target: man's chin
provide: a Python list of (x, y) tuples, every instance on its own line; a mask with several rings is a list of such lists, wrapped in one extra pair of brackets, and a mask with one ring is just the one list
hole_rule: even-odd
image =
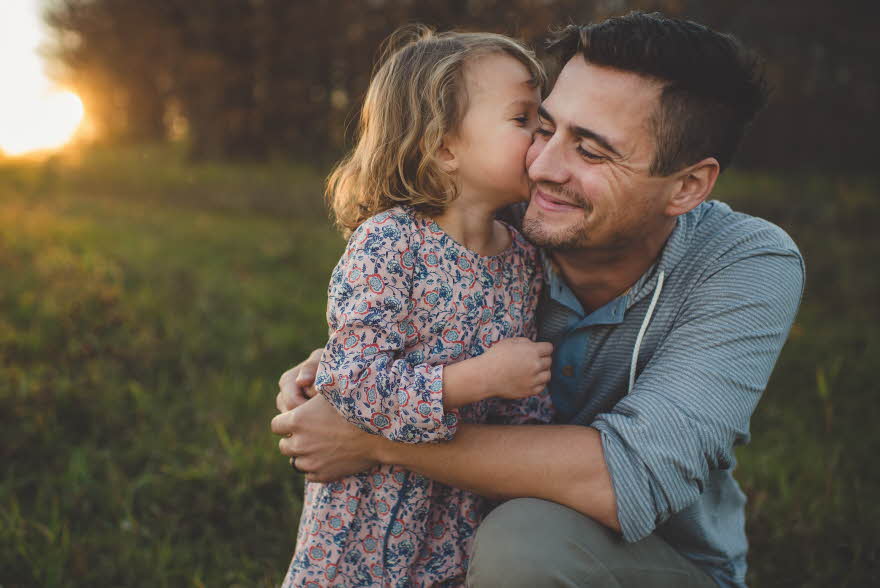
[(526, 239), (534, 245), (546, 249), (576, 249), (583, 246), (584, 232), (579, 226), (557, 227), (552, 226), (534, 204), (530, 203), (523, 219), (521, 232)]

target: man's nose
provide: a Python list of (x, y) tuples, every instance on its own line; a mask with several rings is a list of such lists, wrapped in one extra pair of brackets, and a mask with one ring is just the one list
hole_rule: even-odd
[(544, 143), (537, 139), (532, 146), (532, 158), (528, 170), (529, 178), (534, 182), (549, 182), (559, 184), (565, 184), (569, 178), (569, 173), (564, 154), (562, 143), (556, 135)]

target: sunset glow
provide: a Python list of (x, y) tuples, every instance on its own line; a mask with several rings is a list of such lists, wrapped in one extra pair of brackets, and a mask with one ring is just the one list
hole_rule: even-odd
[(83, 102), (73, 93), (54, 85), (44, 72), (44, 63), (37, 51), (45, 33), (39, 19), (39, 3), (35, 0), (4, 0), (0, 6), (0, 77), (4, 89), (0, 93), (0, 152), (13, 156), (22, 155), (35, 151), (59, 149), (74, 136), (84, 117)]

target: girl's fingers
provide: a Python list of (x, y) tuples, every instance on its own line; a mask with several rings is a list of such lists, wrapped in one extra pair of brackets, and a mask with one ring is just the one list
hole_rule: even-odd
[(538, 348), (538, 352), (540, 356), (544, 357), (548, 357), (552, 355), (553, 349), (553, 345), (548, 342), (540, 342), (535, 344)]

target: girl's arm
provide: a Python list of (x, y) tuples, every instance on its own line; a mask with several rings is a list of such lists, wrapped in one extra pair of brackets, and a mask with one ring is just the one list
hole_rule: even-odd
[(328, 295), (328, 321), (330, 333), (315, 380), (315, 388), (350, 422), (367, 431), (395, 441), (415, 443), (449, 440), (454, 436), (457, 424), (456, 408), (490, 397), (519, 398), (539, 393), (549, 381), (552, 345), (519, 338), (500, 341), (481, 356), (445, 366), (427, 364), (420, 352), (403, 353), (418, 337), (413, 320), (413, 276), (418, 267), (417, 252), (410, 249), (408, 217), (390, 212), (371, 218), (354, 232), (344, 254), (332, 274)]
[[(536, 410), (549, 407), (549, 398), (546, 403), (533, 398), (545, 389), (551, 378), (552, 344), (546, 342), (536, 343), (522, 336), (498, 341), (483, 354), (445, 367), (444, 372), (444, 406), (448, 409), (491, 398), (492, 406), (503, 412), (510, 410), (521, 412), (532, 409), (512, 408), (522, 402)], [(540, 422), (550, 422), (548, 418)]]
[(412, 308), (413, 264), (409, 244), (407, 220), (389, 211), (368, 220), (352, 234), (345, 252), (333, 272), (328, 293), (328, 320), (330, 336), (322, 356), (314, 387), (350, 422), (364, 430), (397, 441), (420, 442), (452, 439), (457, 421), (454, 413), (445, 411), (443, 404), (443, 367), (427, 365), (416, 356), (400, 357), (408, 340), (417, 335), (409, 318)]
[[(410, 218), (389, 210), (368, 220), (354, 232), (342, 257), (332, 274), (328, 295), (328, 320), (330, 336), (322, 355), (314, 386), (347, 420), (364, 430), (391, 440), (413, 443), (449, 440), (454, 436), (458, 417), (452, 408), (468, 403), (466, 398), (456, 402), (452, 395), (445, 406), (444, 366), (427, 364), (418, 353), (403, 355), (403, 351), (418, 337), (411, 319), (413, 280), (418, 252), (410, 249)], [(465, 396), (474, 392), (468, 389)]]

